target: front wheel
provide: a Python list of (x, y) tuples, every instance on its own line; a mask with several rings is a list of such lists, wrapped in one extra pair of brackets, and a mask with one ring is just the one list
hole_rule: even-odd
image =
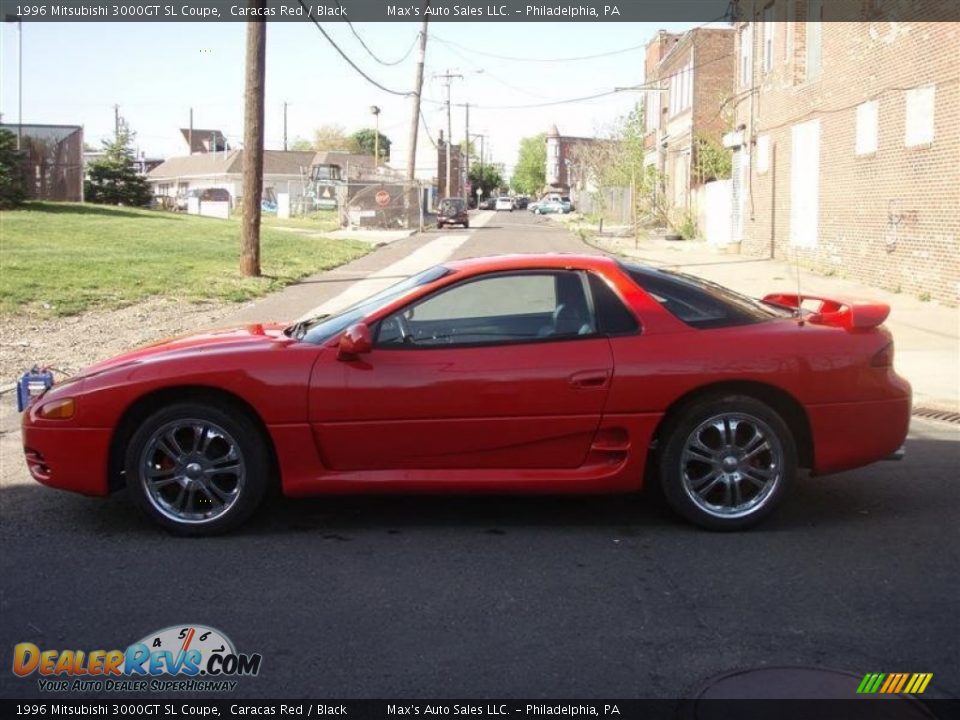
[(674, 510), (694, 524), (713, 530), (741, 530), (757, 524), (771, 514), (782, 499), (796, 472), (797, 465), (795, 441), (789, 427), (777, 413), (764, 403), (748, 396), (728, 396), (704, 400), (690, 406), (666, 428), (660, 466), (660, 480), (665, 498)]
[(133, 434), (127, 449), (125, 461), (126, 485), (135, 504), (153, 520), (176, 535), (213, 535), (235, 528), (250, 517), (262, 501), (269, 482), (271, 466), (265, 441), (257, 424), (245, 413), (219, 406), (190, 402), (167, 406), (150, 415)]

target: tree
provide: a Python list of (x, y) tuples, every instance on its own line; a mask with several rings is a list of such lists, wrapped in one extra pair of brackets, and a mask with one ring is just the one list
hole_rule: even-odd
[(26, 195), (23, 179), (21, 161), (22, 155), (16, 148), (16, 135), (6, 130), (0, 130), (0, 209), (9, 209), (19, 206), (25, 199)]
[(483, 165), (471, 165), (469, 173), (469, 179), (474, 194), (475, 196), (477, 188), (481, 188), (483, 197), (489, 197), (499, 191), (499, 189), (503, 184), (503, 178), (497, 166), (488, 163)]
[(93, 161), (90, 165), (84, 185), (84, 195), (87, 202), (118, 205), (148, 206), (153, 196), (146, 178), (138, 173), (134, 163), (133, 142), (135, 135), (122, 120), (116, 136), (112, 141), (103, 141), (104, 156)]
[(545, 132), (534, 136), (521, 139), (517, 163), (509, 185), (517, 192), (526, 195), (538, 195), (545, 185), (546, 155), (546, 137)]
[(388, 137), (371, 128), (367, 128), (356, 131), (350, 138), (356, 151), (361, 154), (375, 155), (376, 137), (379, 134), (379, 159), (382, 161), (389, 161), (391, 141)]
[(354, 151), (355, 145), (352, 140), (347, 136), (343, 127), (339, 125), (323, 125), (315, 130), (312, 149), (318, 151)]
[(297, 137), (289, 145), (291, 151), (311, 151), (315, 149), (312, 143), (305, 138)]

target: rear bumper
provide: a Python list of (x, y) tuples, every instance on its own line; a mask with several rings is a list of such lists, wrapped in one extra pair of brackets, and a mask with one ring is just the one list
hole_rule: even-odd
[(903, 397), (878, 401), (807, 406), (811, 428), (814, 451), (813, 471), (817, 474), (831, 473), (863, 466), (883, 459), (898, 459), (903, 456), (903, 447), (909, 428), (912, 402), (909, 394)]
[(26, 421), (23, 425), (23, 443), (29, 471), (34, 479), (44, 485), (89, 495), (100, 496), (108, 494), (108, 457), (112, 430), (105, 428), (37, 427)]

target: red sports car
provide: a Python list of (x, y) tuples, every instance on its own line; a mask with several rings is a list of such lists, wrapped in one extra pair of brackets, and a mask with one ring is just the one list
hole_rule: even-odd
[(23, 438), (29, 471), (40, 483), (93, 496), (124, 488), (148, 516), (176, 534), (211, 534), (235, 527), (250, 517), (274, 482), (289, 496), (378, 492), (606, 493), (638, 491), (647, 479), (658, 481), (669, 504), (690, 521), (710, 529), (739, 529), (755, 524), (775, 510), (800, 466), (828, 474), (896, 455), (908, 432), (911, 386), (894, 372), (892, 335), (881, 325), (889, 311), (883, 304), (776, 294), (757, 301), (693, 277), (596, 256), (518, 255), (449, 262), (421, 273), (337, 314), (290, 325), (254, 325), (161, 342), (105, 361), (33, 398), (23, 418)]

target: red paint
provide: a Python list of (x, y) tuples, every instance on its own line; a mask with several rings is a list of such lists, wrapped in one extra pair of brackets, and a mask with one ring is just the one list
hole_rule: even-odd
[[(734, 328), (695, 331), (666, 311), (605, 256), (519, 255), (447, 263), (454, 272), (377, 312), (321, 347), (283, 336), (280, 325), (255, 325), (164, 341), (97, 364), (74, 379), (55, 386), (23, 414), (23, 440), (32, 474), (44, 484), (88, 494), (107, 494), (108, 449), (120, 418), (136, 401), (153, 392), (212, 387), (240, 398), (259, 414), (276, 452), (284, 491), (290, 495), (367, 492), (617, 492), (640, 488), (649, 446), (664, 414), (684, 395), (724, 382), (748, 382), (777, 389), (801, 405), (812, 428), (815, 472), (831, 472), (871, 463), (894, 451), (905, 439), (910, 415), (910, 387), (889, 367), (871, 367), (871, 359), (891, 341), (888, 330), (875, 326), (886, 317), (886, 306), (821, 299), (820, 323), (789, 318)], [(414, 299), (476, 274), (526, 268), (575, 268), (601, 274), (635, 313), (643, 329), (634, 336), (587, 338), (493, 347), (369, 350), (369, 325)], [(45, 420), (36, 413), (45, 401), (74, 397), (77, 411), (69, 420)], [(779, 295), (786, 305), (797, 296)]]

